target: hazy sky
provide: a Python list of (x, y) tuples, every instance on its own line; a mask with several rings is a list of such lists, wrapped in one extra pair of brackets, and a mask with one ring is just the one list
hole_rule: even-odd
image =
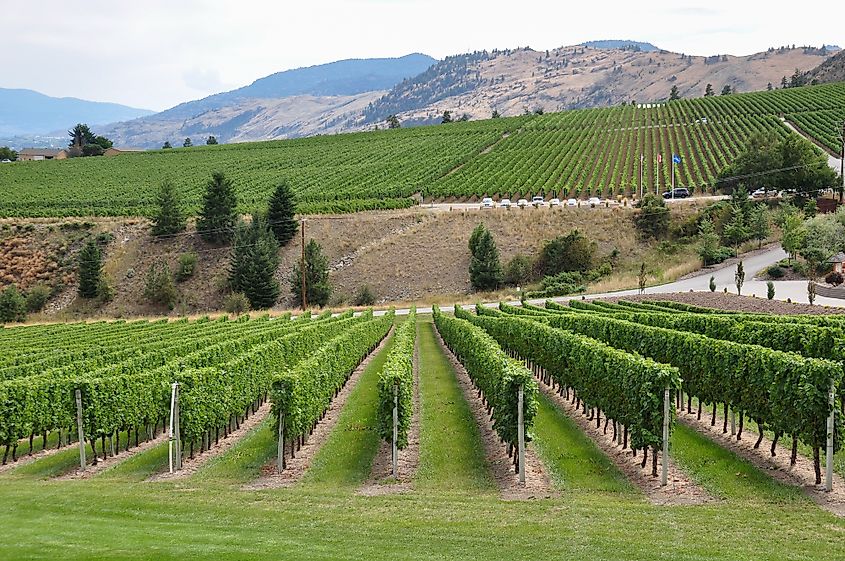
[(160, 110), (178, 103), (247, 84), (276, 71), (348, 58), (396, 56), (419, 51), (438, 58), (459, 52), (530, 45), (540, 50), (596, 39), (631, 39), (651, 42), (664, 49), (696, 55), (747, 54), (783, 44), (845, 44), (842, 28), (845, 4), (837, 0), (790, 5), (788, 12), (777, 1), (733, 0), (639, 2), (635, 0), (592, 2), (543, 1), (383, 0), (314, 0), (302, 2), (263, 0), (145, 0), (135, 2), (88, 0), (82, 2), (23, 0), (3, 10), (0, 19), (0, 50), (7, 54), (0, 68), (0, 87), (31, 88), (53, 96), (70, 96)]

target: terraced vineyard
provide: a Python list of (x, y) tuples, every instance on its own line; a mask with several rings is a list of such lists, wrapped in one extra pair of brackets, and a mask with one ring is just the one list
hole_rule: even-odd
[(747, 137), (756, 132), (790, 133), (780, 118), (787, 118), (830, 150), (839, 151), (838, 135), (845, 109), (845, 83), (602, 109), (592, 109), (410, 129), (369, 132), (291, 140), (154, 151), (113, 157), (0, 165), (0, 216), (150, 215), (155, 190), (163, 179), (171, 179), (180, 187), (191, 214), (198, 210), (203, 189), (212, 172), (220, 169), (234, 179), (242, 212), (263, 208), (278, 179), (287, 178), (299, 195), (301, 212), (346, 212), (376, 208), (394, 208), (413, 204), (409, 197), (420, 192), (425, 198), (530, 195), (539, 193), (564, 197), (607, 196), (639, 192), (641, 155), (645, 190), (663, 189), (671, 183), (671, 154), (680, 154), (683, 162), (676, 167), (676, 183), (700, 192), (717, 189), (714, 178), (739, 151)]

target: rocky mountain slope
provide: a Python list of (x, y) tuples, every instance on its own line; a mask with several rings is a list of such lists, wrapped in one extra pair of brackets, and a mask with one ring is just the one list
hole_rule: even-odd
[(494, 110), (505, 116), (536, 110), (551, 111), (667, 99), (674, 85), (682, 97), (702, 96), (710, 83), (717, 94), (728, 84), (734, 91), (753, 91), (779, 86), (782, 78), (814, 69), (830, 54), (823, 49), (784, 47), (742, 57), (728, 55), (694, 56), (660, 50), (650, 44), (630, 41), (600, 41), (541, 52), (527, 48), (467, 53), (436, 61), (424, 55), (411, 55), (397, 59), (380, 59), (374, 68), (371, 61), (348, 61), (275, 74), (243, 88), (179, 106), (156, 115), (110, 126), (104, 133), (121, 145), (160, 147), (165, 140), (179, 145), (185, 137), (191, 137), (195, 143), (212, 134), (223, 142), (287, 138), (369, 129), (384, 125), (388, 116), (396, 114), (404, 126), (438, 123), (444, 111), (474, 119), (489, 118)]
[(814, 81), (818, 83), (827, 83), (845, 81), (845, 51), (839, 51), (837, 54), (829, 58), (817, 67), (809, 71), (806, 75), (806, 82), (811, 83)]

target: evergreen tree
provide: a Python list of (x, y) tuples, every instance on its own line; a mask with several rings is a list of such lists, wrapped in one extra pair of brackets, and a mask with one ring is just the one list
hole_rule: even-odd
[(705, 97), (708, 97), (716, 95), (715, 94), (713, 89), (712, 84), (708, 83), (706, 86), (705, 91)]
[(164, 181), (161, 186), (156, 196), (156, 203), (157, 209), (153, 219), (152, 234), (158, 236), (170, 235), (186, 230), (186, 218), (184, 214), (178, 194), (173, 184), (169, 181)]
[(677, 85), (673, 85), (670, 91), (669, 101), (670, 100), (671, 101), (680, 99), (679, 91)]
[(232, 181), (226, 178), (222, 172), (214, 172), (207, 186), (202, 208), (197, 221), (197, 228), (202, 238), (210, 243), (221, 245), (231, 241), (238, 218), (236, 208), (237, 202)]
[(501, 116), (497, 109), (494, 109), (492, 113), (491, 118), (495, 119), (500, 117)]
[(5, 288), (0, 294), (0, 324), (15, 322), (22, 322), (26, 320), (27, 307), (26, 300), (22, 294), (18, 290), (14, 284)]
[[(326, 305), (332, 290), (329, 280), (328, 260), (323, 254), (321, 245), (312, 238), (305, 247), (305, 267), (306, 297), (308, 305), (316, 305), (322, 307)], [(298, 260), (294, 266), (290, 278), (290, 284), (291, 292), (297, 301), (301, 300), (302, 274), (301, 264)]]
[(783, 76), (781, 82), (781, 89), (785, 89), (789, 87), (789, 84), (787, 80), (786, 76)]
[(210, 135), (207, 139), (206, 141), (206, 145), (216, 145), (219, 143), (214, 135)]
[(471, 260), (469, 271), (471, 284), (474, 290), (481, 291), (495, 290), (502, 284), (503, 278), (503, 274), (498, 250), (491, 234), (486, 229), (478, 238), (475, 251)]
[(398, 118), (395, 114), (391, 114), (387, 119), (388, 128), (391, 129), (398, 129), (402, 126)]
[(647, 280), (647, 272), (645, 263), (643, 262), (641, 265), (640, 271), (638, 275), (638, 283), (639, 293), (642, 294), (645, 292)]
[(296, 206), (294, 196), (287, 181), (283, 179), (277, 186), (269, 202), (268, 215), (268, 219), (269, 225), (280, 245), (285, 246), (296, 234), (298, 225), (294, 217)]
[(732, 93), (732, 89), (730, 85), (725, 85), (722, 90), (721, 94), (722, 96), (729, 95)]
[(773, 91), (773, 86), (771, 82), (770, 81), (767, 85), (767, 91)]
[(445, 110), (442, 117), (441, 124), (445, 124), (453, 122), (452, 115), (451, 117), (451, 112), (447, 110)]
[(468, 245), (471, 255), (475, 255), (478, 243), (481, 237), (487, 230), (484, 224), (480, 222), (473, 230), (469, 239)]
[(192, 141), (189, 137), (185, 139), (183, 143), (183, 147), (191, 147), (193, 146)]
[(172, 144), (168, 141), (167, 141), (163, 144), (162, 149), (170, 149), (172, 148)]
[(731, 210), (731, 218), (725, 225), (723, 231), (723, 236), (726, 241), (735, 247), (749, 239), (749, 230), (744, 212), (738, 205), (732, 205)]
[(272, 307), (278, 299), (281, 287), (275, 277), (279, 264), (279, 245), (265, 218), (254, 215), (250, 224), (240, 224), (237, 230), (229, 268), (229, 281), (233, 291), (243, 293), (249, 301), (251, 309), (264, 309)]
[(701, 222), (699, 229), (699, 237), (700, 241), (699, 254), (705, 266), (715, 261), (719, 257), (720, 251), (720, 240), (713, 223), (710, 218), (704, 218)]
[(96, 241), (91, 240), (83, 247), (78, 256), (78, 294), (84, 298), (94, 298), (98, 296), (98, 291), (100, 287), (102, 274), (102, 253)]
[(737, 265), (735, 276), (735, 283), (737, 290), (738, 295), (741, 295), (741, 290), (744, 283), (745, 278), (745, 274), (743, 265), (743, 261), (742, 263), (741, 259)]

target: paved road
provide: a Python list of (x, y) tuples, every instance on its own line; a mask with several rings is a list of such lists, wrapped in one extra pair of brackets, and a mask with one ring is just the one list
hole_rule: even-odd
[[(548, 201), (545, 206), (537, 209), (531, 206), (522, 209), (516, 206), (516, 200), (512, 200), (513, 206), (509, 209), (498, 207), (494, 209), (481, 209), (480, 202), (472, 203), (424, 203), (418, 207), (411, 207), (437, 212), (448, 211), (471, 210), (490, 212), (518, 212), (547, 211), (564, 212), (573, 208), (571, 207), (563, 206), (555, 208), (549, 206)], [(709, 196), (700, 196), (683, 199), (667, 199), (666, 202), (670, 204), (680, 204), (692, 202), (713, 202), (729, 198), (725, 195)], [(633, 201), (629, 201), (629, 206), (625, 208), (622, 204), (612, 201), (609, 208), (624, 208), (633, 209)], [(592, 210), (600, 211), (608, 209), (603, 204)], [(580, 208), (589, 208), (588, 204), (582, 200)], [(566, 199), (561, 200), (565, 203)]]
[[(695, 291), (708, 291), (710, 278), (713, 275), (718, 291), (723, 291), (727, 287), (729, 292), (736, 292), (735, 279), (736, 265), (733, 263), (726, 266), (703, 270), (697, 275), (678, 281), (648, 288), (646, 294), (662, 294)], [(755, 274), (787, 257), (782, 248), (777, 247), (742, 258), (747, 279), (742, 288), (742, 295), (755, 295), (759, 298), (767, 298), (767, 282), (752, 279)], [(790, 299), (794, 302), (808, 303), (807, 281), (775, 281), (776, 299), (783, 300)], [(621, 296), (629, 296), (639, 294), (637, 289), (609, 293), (586, 295), (587, 299)], [(838, 307), (845, 307), (845, 300), (816, 297), (816, 304)], [(559, 302), (564, 302), (574, 299), (581, 299), (580, 295), (550, 299)], [(431, 313), (431, 307), (420, 307), (416, 309), (420, 314)], [(408, 315), (410, 309), (396, 309), (396, 315)], [(542, 305), (547, 299), (528, 300), (531, 304)], [(498, 302), (487, 302), (485, 306), (493, 308), (498, 307)], [(452, 306), (442, 306), (443, 311), (452, 311)], [(386, 311), (376, 311), (374, 315), (383, 315)], [(515, 305), (520, 302), (510, 302)]]

